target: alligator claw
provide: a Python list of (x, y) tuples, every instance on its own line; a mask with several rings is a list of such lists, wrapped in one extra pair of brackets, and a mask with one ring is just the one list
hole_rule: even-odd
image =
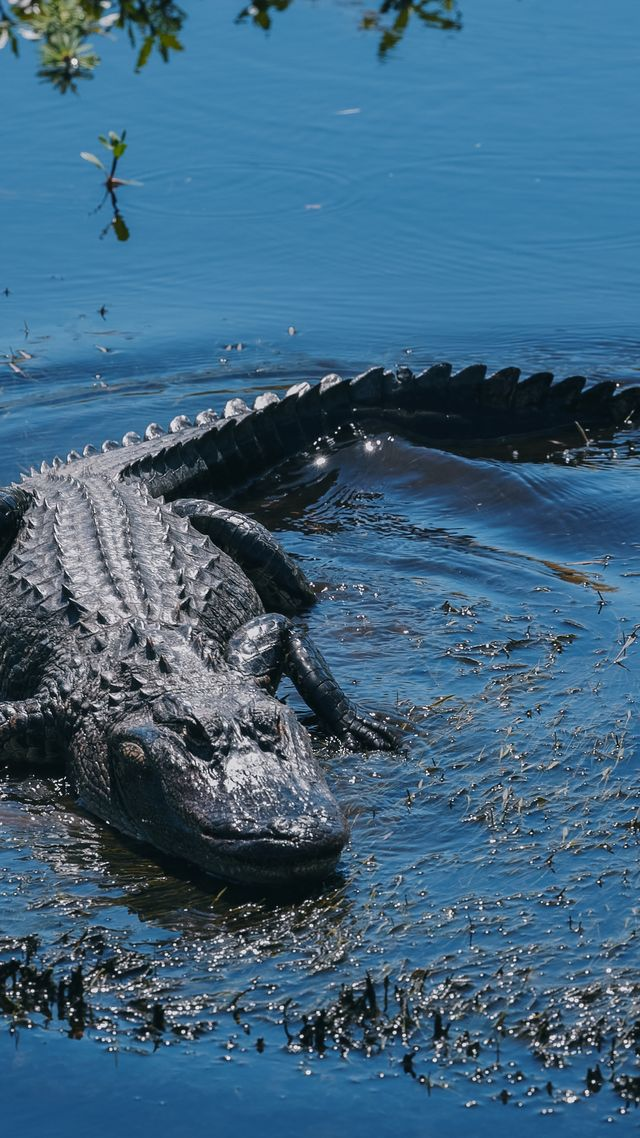
[(353, 718), (349, 724), (344, 738), (350, 748), (356, 749), (379, 750), (397, 750), (401, 746), (402, 730), (399, 725), (393, 723), (381, 713), (364, 711), (353, 707)]

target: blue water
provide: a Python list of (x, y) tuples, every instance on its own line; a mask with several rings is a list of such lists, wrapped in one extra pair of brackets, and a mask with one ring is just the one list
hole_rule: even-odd
[[(184, 29), (185, 50), (167, 66), (154, 57), (140, 75), (133, 74), (133, 56), (122, 41), (100, 45), (104, 65), (77, 96), (60, 97), (36, 79), (28, 44), (19, 62), (4, 54), (0, 82), (2, 105), (13, 109), (0, 126), (4, 155), (0, 195), (4, 223), (0, 285), (12, 291), (0, 300), (2, 349), (20, 346), (26, 319), (41, 369), (80, 363), (102, 373), (106, 362), (130, 373), (140, 367), (217, 367), (227, 344), (245, 343), (259, 355), (328, 356), (362, 362), (411, 347), (431, 353), (454, 348), (467, 354), (522, 341), (541, 352), (558, 340), (587, 341), (583, 367), (592, 363), (591, 339), (636, 334), (639, 172), (634, 127), (640, 111), (636, 66), (637, 11), (630, 0), (619, 0), (604, 14), (597, 3), (497, 0), (465, 5), (463, 31), (443, 32), (416, 24), (382, 64), (376, 57), (377, 36), (359, 31), (360, 5), (296, 3), (274, 18), (271, 34), (235, 22), (237, 0), (218, 0), (215, 6), (194, 0)], [(118, 196), (132, 236), (126, 246), (100, 236), (110, 212), (92, 213), (101, 198), (100, 173), (79, 159), (80, 150), (98, 151), (97, 134), (126, 127), (129, 143), (121, 174), (145, 183)], [(95, 342), (120, 352), (117, 362), (100, 357)]]
[[(24, 960), (24, 937), (38, 936), (35, 964), (63, 981), (82, 963), (86, 1005), (81, 1029), (70, 1014), (0, 1008), (0, 1084), (5, 1122), (26, 1132), (111, 1134), (118, 1127), (175, 1132), (354, 1134), (506, 1133), (599, 1134), (606, 1119), (633, 1127), (640, 993), (637, 958), (638, 830), (637, 721), (638, 431), (627, 430), (592, 447), (535, 462), (502, 449), (472, 457), (430, 451), (399, 440), (329, 452), (324, 466), (291, 470), (244, 501), (328, 588), (309, 623), (337, 673), (371, 706), (417, 705), (422, 731), (406, 756), (326, 755), (329, 778), (352, 823), (352, 841), (336, 877), (312, 898), (269, 900), (232, 895), (130, 847), (68, 803), (62, 782), (7, 777), (0, 790), (0, 956)], [(403, 39), (380, 61), (378, 30), (361, 30), (361, 4), (299, 0), (272, 16), (271, 31), (236, 21), (238, 0), (192, 0), (181, 36), (185, 49), (166, 65), (154, 56), (138, 76), (123, 33), (97, 45), (104, 60), (94, 79), (64, 98), (36, 78), (34, 48), (24, 43), (19, 61), (1, 52), (0, 481), (59, 452), (247, 393), (375, 363), (421, 365), (436, 358), (637, 380), (640, 163), (638, 159), (637, 4), (618, 0), (605, 9), (590, 0), (461, 0), (462, 30), (445, 32), (411, 18)], [(117, 192), (131, 238), (116, 242), (98, 174), (79, 153), (99, 150), (97, 134), (125, 128), (129, 144), (121, 174), (143, 183)], [(347, 1015), (341, 988), (363, 995), (367, 973), (376, 987), (379, 1014)], [(328, 1015), (326, 1050), (307, 1046), (300, 1033), (322, 1007)], [(450, 1029), (439, 1039), (436, 1012)]]

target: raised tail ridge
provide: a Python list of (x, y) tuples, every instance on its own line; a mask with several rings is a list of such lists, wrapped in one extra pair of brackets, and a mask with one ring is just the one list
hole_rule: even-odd
[[(251, 481), (288, 458), (305, 452), (317, 441), (348, 427), (398, 432), (410, 440), (445, 448), (489, 440), (563, 436), (566, 446), (585, 439), (585, 431), (617, 427), (640, 418), (640, 387), (609, 380), (589, 385), (582, 375), (556, 381), (549, 371), (521, 378), (518, 368), (505, 368), (487, 377), (485, 365), (472, 365), (453, 375), (450, 363), (439, 363), (416, 375), (403, 366), (394, 372), (377, 366), (347, 381), (332, 373), (314, 385), (305, 382), (294, 385), (281, 397), (270, 391), (258, 396), (252, 409), (240, 398), (229, 399), (221, 418), (212, 410), (201, 412), (193, 423), (185, 416), (176, 416), (166, 434), (156, 422), (148, 425), (143, 438), (130, 430), (119, 443), (107, 439), (99, 450), (88, 444), (81, 454), (73, 449), (65, 460), (58, 457), (23, 475), (25, 493), (44, 476), (66, 474), (70, 463), (77, 478), (85, 472), (102, 474), (115, 479), (142, 479), (153, 496), (176, 497), (202, 489), (212, 492), (233, 490)], [(14, 497), (17, 487), (12, 486), (5, 492)]]
[(442, 445), (487, 439), (512, 438), (570, 431), (573, 439), (586, 430), (621, 425), (640, 416), (640, 387), (605, 381), (588, 386), (586, 378), (574, 375), (556, 382), (551, 372), (540, 372), (521, 379), (518, 368), (508, 367), (487, 377), (484, 365), (472, 365), (453, 375), (450, 363), (439, 363), (416, 375), (405, 367), (393, 372), (377, 366), (348, 381), (332, 373), (316, 384), (300, 383), (290, 388), (281, 399), (274, 392), (258, 396), (252, 410), (241, 399), (230, 399), (221, 418), (205, 412), (196, 426), (186, 426), (119, 452), (120, 477), (144, 479), (151, 493), (172, 498), (206, 485), (210, 492), (251, 481), (281, 461), (309, 448), (315, 441), (351, 424), (361, 427), (396, 430), (416, 440)]

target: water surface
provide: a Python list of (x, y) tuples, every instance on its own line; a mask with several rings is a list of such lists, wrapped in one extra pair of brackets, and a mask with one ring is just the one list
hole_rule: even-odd
[[(586, 447), (508, 445), (447, 454), (383, 434), (290, 466), (238, 500), (272, 529), (324, 590), (308, 626), (343, 682), (367, 705), (410, 711), (417, 733), (402, 756), (325, 754), (329, 778), (352, 823), (352, 840), (335, 877), (309, 898), (250, 898), (159, 861), (73, 809), (62, 782), (6, 777), (0, 790), (0, 929), (5, 969), (1, 1084), (5, 1117), (28, 1133), (143, 1126), (160, 1134), (205, 1127), (249, 1135), (260, 1129), (334, 1134), (339, 1121), (355, 1134), (440, 1132), (598, 1134), (608, 1118), (629, 1129), (640, 1091), (636, 1052), (640, 1015), (637, 958), (638, 834), (637, 720), (638, 432), (630, 429)], [(380, 62), (378, 33), (359, 30), (360, 5), (297, 1), (273, 16), (270, 33), (236, 21), (237, 3), (190, 4), (180, 52), (167, 68), (154, 58), (138, 76), (123, 39), (102, 46), (103, 67), (75, 98), (39, 85), (29, 60), (0, 55), (3, 147), (0, 294), (0, 479), (7, 481), (45, 457), (227, 399), (377, 362), (421, 366), (435, 357), (629, 380), (637, 378), (638, 160), (637, 12), (629, 0), (603, 11), (593, 3), (462, 3), (462, 30), (446, 32), (414, 22)], [(132, 236), (122, 244), (108, 231), (98, 173), (78, 159), (103, 130), (127, 128), (130, 144), (121, 172), (144, 182), (118, 194)]]

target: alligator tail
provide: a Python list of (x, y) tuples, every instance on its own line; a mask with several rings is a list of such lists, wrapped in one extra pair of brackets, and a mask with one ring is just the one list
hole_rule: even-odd
[(541, 372), (522, 379), (517, 368), (505, 368), (488, 377), (484, 365), (472, 365), (453, 375), (450, 364), (438, 363), (417, 375), (404, 367), (392, 372), (377, 366), (349, 381), (330, 374), (317, 384), (301, 383), (291, 387), (281, 399), (272, 392), (258, 396), (252, 410), (240, 399), (228, 400), (222, 419), (207, 411), (196, 426), (171, 425), (173, 433), (158, 437), (159, 427), (147, 441), (120, 453), (122, 478), (142, 478), (152, 494), (173, 498), (205, 485), (210, 492), (249, 482), (288, 457), (303, 452), (317, 440), (351, 424), (355, 426), (398, 430), (406, 436), (437, 445), (456, 444), (473, 440), (515, 438), (569, 430), (573, 439), (590, 429), (619, 426), (640, 416), (640, 386), (622, 386), (611, 380), (588, 386), (585, 377), (573, 376), (556, 382), (551, 372)]

